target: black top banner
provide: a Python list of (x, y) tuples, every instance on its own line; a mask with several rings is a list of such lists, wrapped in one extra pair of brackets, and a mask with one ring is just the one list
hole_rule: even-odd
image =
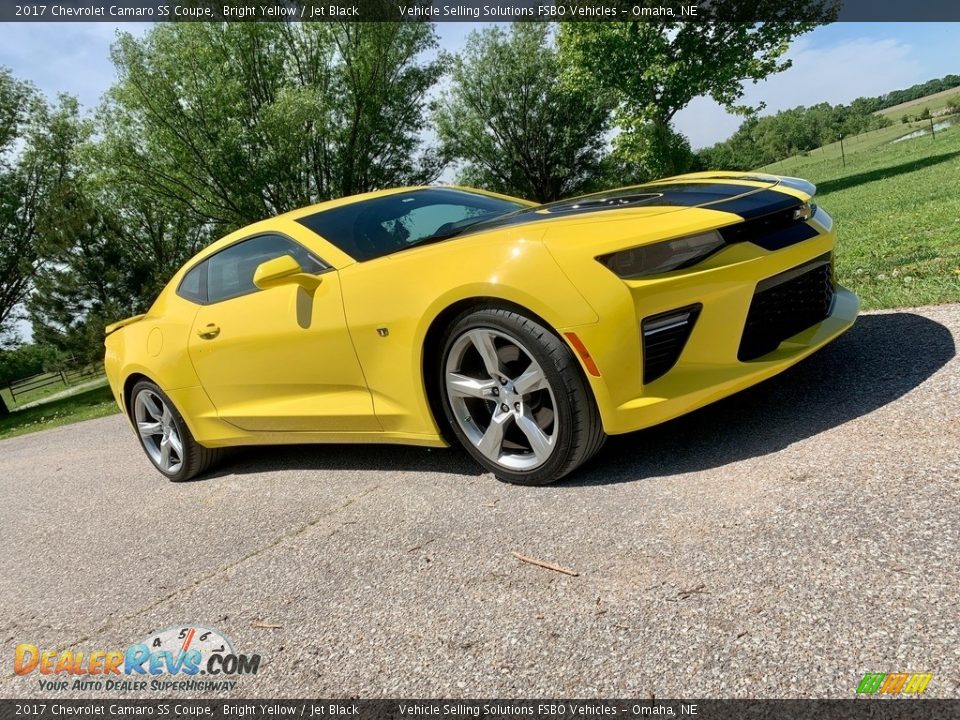
[(735, 22), (914, 21), (960, 21), (960, 0), (761, 0), (639, 0), (632, 2), (593, 0), (276, 0), (186, 0), (180, 3), (161, 0), (67, 0), (27, 2), (4, 0), (0, 5), (0, 22), (117, 22), (274, 21), (297, 22), (384, 21), (479, 22), (512, 21), (553, 22), (602, 21), (673, 23), (678, 22)]
[(960, 717), (960, 700), (886, 699), (864, 699), (845, 700), (679, 700), (661, 699), (577, 700), (548, 699), (528, 700), (464, 699), (390, 700), (296, 699), (198, 700), (151, 699), (147, 700), (0, 700), (0, 719), (21, 718), (44, 720), (67, 717), (76, 718), (154, 717), (169, 720), (189, 719), (222, 720), (229, 718), (244, 720), (274, 720), (285, 717), (312, 720), (348, 719), (375, 720), (577, 720), (628, 718), (684, 718), (691, 720), (945, 720)]

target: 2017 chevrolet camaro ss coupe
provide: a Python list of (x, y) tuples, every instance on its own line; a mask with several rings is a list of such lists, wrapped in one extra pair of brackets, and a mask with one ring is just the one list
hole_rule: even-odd
[(105, 366), (112, 390), (152, 463), (172, 481), (186, 480), (206, 470), (225, 446), (288, 443), (404, 443), (437, 447), (458, 441), (478, 462), (505, 482), (542, 485), (567, 475), (597, 452), (607, 435), (639, 430), (691, 411), (770, 377), (824, 346), (854, 324), (858, 299), (833, 281), (833, 220), (811, 201), (815, 188), (801, 179), (730, 173), (699, 173), (544, 205), (468, 188), (428, 187), (391, 190), (333, 200), (250, 225), (208, 246), (178, 271), (147, 313), (107, 327)]

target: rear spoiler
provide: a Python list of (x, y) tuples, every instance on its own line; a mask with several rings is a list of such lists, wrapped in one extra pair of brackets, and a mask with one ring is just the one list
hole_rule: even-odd
[(119, 321), (106, 326), (105, 331), (105, 336), (108, 336), (114, 332), (126, 326), (134, 323), (146, 317), (146, 314), (140, 314)]

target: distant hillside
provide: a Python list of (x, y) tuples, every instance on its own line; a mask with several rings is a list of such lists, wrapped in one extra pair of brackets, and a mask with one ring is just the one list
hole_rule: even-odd
[(879, 103), (877, 110), (884, 110), (932, 95), (955, 89), (960, 87), (960, 75), (951, 75), (914, 85), (906, 89), (893, 91), (875, 98)]
[(924, 106), (932, 112), (946, 107), (950, 99), (960, 95), (960, 87), (954, 87), (939, 92), (895, 105), (878, 111), (881, 114), (896, 118), (902, 113), (912, 110), (920, 109)]
[[(766, 116), (747, 118), (729, 139), (699, 151), (697, 165), (704, 168), (749, 169), (760, 167), (797, 154), (810, 151), (837, 140), (842, 135), (848, 137), (890, 126), (895, 107), (901, 111), (906, 104), (927, 105), (918, 101), (925, 99), (940, 103), (930, 108), (946, 106), (946, 96), (960, 90), (960, 75), (948, 75), (943, 78), (932, 80), (876, 97), (861, 97), (846, 105), (832, 105), (824, 103), (809, 107), (801, 106)], [(928, 97), (934, 94), (942, 94), (939, 102)]]

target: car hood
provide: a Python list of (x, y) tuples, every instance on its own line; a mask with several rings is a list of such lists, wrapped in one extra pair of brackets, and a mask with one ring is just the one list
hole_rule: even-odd
[(704, 172), (673, 177), (651, 183), (612, 190), (522, 209), (476, 225), (467, 230), (469, 234), (542, 221), (595, 222), (607, 219), (622, 219), (626, 216), (647, 217), (689, 208), (704, 208), (727, 213), (747, 219), (779, 211), (810, 199), (816, 188), (806, 181), (760, 174), (719, 172)]

